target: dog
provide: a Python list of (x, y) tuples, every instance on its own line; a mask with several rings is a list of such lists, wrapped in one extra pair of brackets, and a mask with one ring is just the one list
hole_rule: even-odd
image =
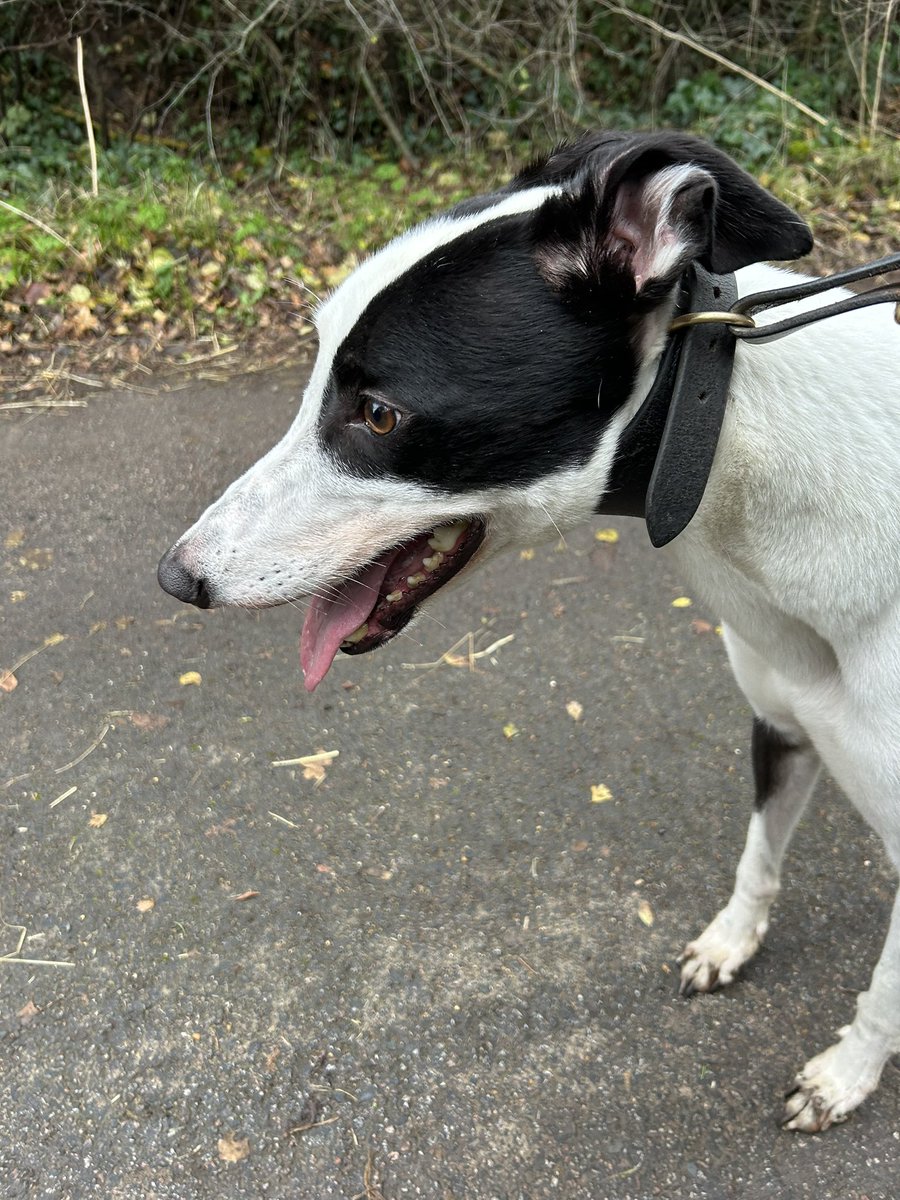
[[(600, 132), (558, 148), (493, 193), (467, 201), (401, 235), (357, 268), (317, 310), (319, 352), (299, 413), (283, 440), (225, 491), (161, 560), (158, 579), (170, 594), (197, 605), (258, 608), (309, 598), (300, 654), (308, 690), (320, 683), (338, 651), (361, 654), (390, 641), (437, 589), (500, 551), (564, 532), (602, 511), (617, 511), (613, 481), (629, 469), (620, 447), (654, 383), (686, 270), (734, 273), (739, 293), (794, 284), (804, 278), (764, 263), (803, 256), (813, 244), (807, 225), (715, 147), (687, 135)], [(839, 315), (764, 344), (738, 345), (718, 442), (698, 510), (664, 550), (682, 576), (722, 618), (725, 647), (736, 678), (751, 705), (755, 806), (731, 899), (680, 957), (682, 993), (706, 992), (730, 983), (761, 945), (789, 840), (824, 765), (900, 864), (900, 333), (883, 307)], [(888, 1057), (900, 1049), (900, 895), (881, 957), (841, 1039), (804, 1065), (786, 1102), (785, 1127), (814, 1133), (844, 1119), (875, 1089)], [(783, 313), (816, 306), (807, 299)]]

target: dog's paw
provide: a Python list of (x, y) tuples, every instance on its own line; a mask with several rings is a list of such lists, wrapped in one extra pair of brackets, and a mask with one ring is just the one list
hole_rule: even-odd
[(795, 1079), (795, 1086), (786, 1096), (783, 1125), (784, 1129), (809, 1133), (821, 1132), (833, 1125), (844, 1121), (877, 1086), (880, 1072), (848, 1058), (845, 1044), (840, 1041), (809, 1061)]
[(767, 926), (764, 921), (749, 926), (737, 924), (723, 913), (718, 915), (697, 939), (687, 945), (677, 961), (681, 965), (680, 994), (687, 997), (699, 992), (706, 993), (730, 983), (742, 967), (758, 950)]

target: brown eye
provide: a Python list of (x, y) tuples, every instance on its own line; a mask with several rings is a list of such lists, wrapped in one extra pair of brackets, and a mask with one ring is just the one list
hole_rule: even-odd
[(362, 412), (365, 423), (371, 432), (381, 436), (391, 433), (399, 422), (399, 415), (396, 410), (375, 399), (370, 398), (365, 402)]

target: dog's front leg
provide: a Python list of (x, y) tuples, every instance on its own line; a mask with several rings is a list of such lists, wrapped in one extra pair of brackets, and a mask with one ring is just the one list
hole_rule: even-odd
[(845, 1119), (877, 1086), (884, 1066), (890, 1056), (900, 1050), (900, 890), (894, 904), (888, 935), (879, 961), (875, 968), (869, 989), (858, 996), (856, 1018), (842, 1033), (841, 1040), (810, 1060), (796, 1077), (794, 1090), (788, 1095), (785, 1110), (785, 1128), (815, 1133)]
[(698, 938), (687, 945), (679, 960), (682, 966), (680, 990), (683, 995), (710, 991), (731, 982), (742, 966), (756, 953), (768, 926), (768, 912), (780, 888), (781, 865), (786, 848), (819, 775), (821, 764), (818, 754), (802, 734), (785, 736), (759, 717), (753, 726), (753, 765), (757, 807), (750, 821), (746, 844), (737, 869), (734, 890), (730, 900)]

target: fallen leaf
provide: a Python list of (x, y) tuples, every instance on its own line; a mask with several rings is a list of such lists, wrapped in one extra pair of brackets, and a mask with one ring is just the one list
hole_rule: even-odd
[(29, 305), (33, 305), (46, 298), (51, 295), (51, 289), (48, 284), (41, 282), (34, 282), (26, 289), (24, 297), (25, 303)]
[(612, 799), (612, 792), (605, 784), (591, 785), (591, 803), (602, 803)]
[(9, 595), (9, 599), (11, 604), (19, 603), (23, 601), (27, 598), (28, 592), (21, 590), (14, 590)]
[(16, 527), (9, 532), (4, 539), (4, 548), (9, 549), (17, 549), (24, 543), (26, 535), (25, 529), (21, 527)]
[(22, 1024), (25, 1025), (29, 1024), (40, 1011), (33, 1001), (33, 999), (29, 999), (27, 1002), (16, 1014)]
[(619, 541), (619, 535), (618, 531), (612, 528), (605, 528), (595, 532), (595, 539), (600, 542), (604, 543), (613, 544)]
[(102, 813), (92, 813), (89, 819), (89, 826), (92, 828), (101, 828), (108, 821), (108, 814)]
[(326, 864), (316, 864), (316, 870), (318, 873), (329, 874), (335, 874), (334, 868)]
[(713, 626), (711, 622), (698, 618), (692, 620), (691, 625), (692, 630), (698, 634), (703, 634), (711, 632), (713, 630)]
[(324, 764), (313, 763), (304, 767), (303, 772), (303, 778), (307, 780), (313, 781), (318, 784), (324, 781), (326, 772)]
[(52, 562), (53, 556), (53, 551), (48, 548), (34, 548), (19, 557), (19, 565), (31, 570), (35, 571), (48, 568)]
[(525, 561), (533, 560), (535, 556), (535, 550), (532, 548), (527, 548), (520, 551), (520, 560)]
[(193, 670), (182, 673), (179, 677), (179, 682), (180, 686), (199, 685), (202, 683), (202, 678), (199, 672)]
[(248, 890), (240, 894), (232, 896), (232, 899), (236, 901), (245, 901), (257, 897), (260, 893), (254, 890)]
[(156, 731), (165, 727), (170, 721), (170, 717), (160, 714), (154, 714), (138, 712), (130, 712), (129, 718), (133, 726), (142, 731)]
[(95, 330), (101, 326), (97, 317), (91, 311), (87, 304), (74, 304), (71, 310), (71, 314), (65, 322), (65, 330), (76, 337)]
[(156, 902), (153, 898), (144, 898), (138, 901), (136, 906), (139, 912), (143, 913), (148, 912), (154, 908)]
[(10, 693), (15, 690), (18, 685), (17, 677), (10, 671), (7, 670), (0, 673), (0, 692)]
[(569, 716), (576, 722), (582, 718), (583, 712), (583, 706), (577, 701), (573, 700), (566, 703), (566, 710)]
[(229, 1134), (217, 1140), (217, 1145), (219, 1156), (224, 1162), (237, 1163), (248, 1157), (250, 1153), (249, 1138), (238, 1138), (233, 1135)]
[(671, 606), (677, 608), (685, 608), (692, 605), (692, 600), (688, 597), (682, 596), (675, 599), (671, 602)]
[(503, 726), (503, 734), (508, 739), (512, 739), (518, 736), (520, 731), (514, 723), (510, 722)]
[(574, 842), (573, 841), (571, 848), (573, 852), (578, 853), (585, 851), (588, 847), (589, 843), (585, 839), (580, 839)]
[(647, 928), (652, 926), (654, 922), (654, 915), (651, 907), (646, 900), (641, 900), (638, 906), (638, 917)]
[(45, 638), (43, 643), (45, 647), (51, 647), (57, 645), (66, 640), (66, 635), (59, 633), (54, 633)]

